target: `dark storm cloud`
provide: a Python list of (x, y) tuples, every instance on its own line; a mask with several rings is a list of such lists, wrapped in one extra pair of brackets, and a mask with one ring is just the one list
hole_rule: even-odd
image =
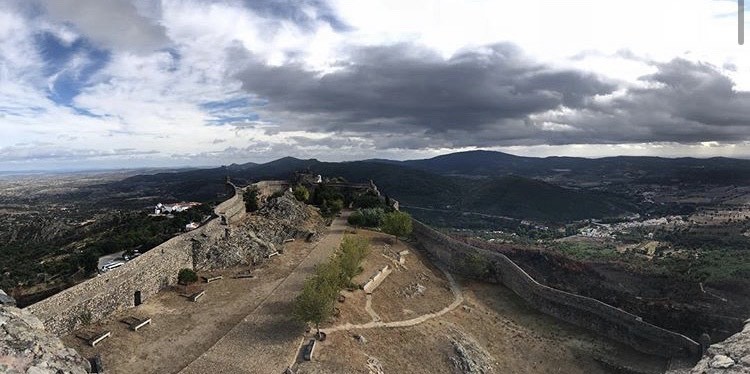
[(269, 102), (257, 109), (262, 118), (280, 125), (272, 131), (301, 130), (336, 133), (347, 136), (369, 136), (377, 148), (403, 148), (593, 143), (598, 144), (664, 141), (669, 142), (736, 141), (750, 139), (750, 93), (735, 91), (733, 81), (714, 66), (677, 59), (667, 63), (651, 63), (658, 71), (640, 79), (643, 84), (633, 87), (621, 82), (615, 83), (582, 71), (556, 68), (531, 60), (512, 44), (499, 44), (457, 54), (448, 59), (409, 44), (362, 48), (352, 51), (349, 59), (339, 65), (340, 69), (324, 75), (292, 65), (274, 67), (251, 61), (239, 76), (245, 90)]
[(641, 81), (646, 84), (646, 88), (630, 88), (624, 95), (613, 100), (595, 103), (576, 113), (550, 119), (571, 124), (578, 130), (576, 134), (556, 134), (548, 141), (557, 145), (573, 142), (572, 136), (581, 141), (596, 143), (651, 142), (657, 141), (689, 143), (708, 141), (742, 141), (750, 139), (750, 93), (736, 90), (734, 82), (713, 65), (693, 62), (682, 59), (675, 59), (669, 62), (653, 64), (657, 69), (656, 73), (642, 77)]
[(275, 67), (254, 63), (239, 75), (245, 89), (269, 101), (264, 110), (270, 113), (288, 113), (302, 116), (301, 121), (313, 125), (310, 129), (319, 131), (409, 133), (413, 132), (444, 133), (458, 129), (470, 132), (486, 129), (502, 130), (503, 122), (523, 120), (530, 114), (558, 108), (563, 105), (574, 108), (584, 105), (590, 96), (612, 92), (614, 86), (591, 74), (570, 70), (557, 70), (527, 59), (516, 46), (508, 44), (498, 44), (475, 51), (460, 53), (447, 60), (429, 51), (406, 44), (364, 48), (352, 52), (351, 58), (339, 70), (321, 77), (294, 65)]

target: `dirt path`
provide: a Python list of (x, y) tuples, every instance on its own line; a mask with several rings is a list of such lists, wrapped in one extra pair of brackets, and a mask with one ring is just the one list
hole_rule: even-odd
[(294, 321), (291, 315), (293, 300), (301, 288), (304, 281), (313, 273), (315, 266), (329, 258), (339, 246), (346, 227), (346, 215), (334, 220), (327, 236), (321, 240), (307, 257), (249, 314), (209, 349), (180, 372), (186, 374), (251, 373), (281, 373), (290, 363), (284, 352), (291, 352), (299, 343), (303, 332), (300, 325)]
[(381, 320), (380, 316), (376, 313), (372, 307), (372, 297), (371, 293), (366, 295), (366, 300), (365, 309), (367, 312), (371, 317), (373, 322), (377, 322)]
[[(383, 322), (375, 318), (376, 314), (373, 310), (371, 315), (374, 314), (372, 322), (361, 324), (354, 324), (348, 323), (324, 329), (324, 333), (329, 333), (343, 330), (364, 329), (387, 327), (405, 327), (414, 326), (434, 318), (439, 317), (453, 310), (461, 304), (464, 300), (463, 295), (457, 283), (450, 273), (440, 267), (440, 269), (445, 275), (449, 282), (451, 290), (454, 296), (454, 301), (449, 305), (437, 312), (424, 314), (411, 319), (391, 322)], [(370, 306), (368, 313), (372, 310)], [(370, 305), (369, 299), (367, 305)]]

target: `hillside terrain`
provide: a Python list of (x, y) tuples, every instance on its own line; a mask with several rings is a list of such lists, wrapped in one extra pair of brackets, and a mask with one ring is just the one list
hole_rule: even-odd
[[(8, 224), (0, 232), (0, 270), (3, 274), (0, 285), (26, 305), (93, 276), (97, 257), (122, 251), (144, 251), (184, 231), (185, 223), (199, 221), (230, 193), (225, 184), (227, 177), (240, 186), (262, 179), (294, 179), (297, 172), (323, 175), (328, 182), (345, 181), (363, 183), (372, 180), (382, 193), (399, 201), (402, 208), (432, 226), (453, 230), (458, 235), (490, 245), (519, 247), (518, 260), (532, 273), (556, 287), (596, 297), (646, 317), (653, 322), (695, 336), (708, 331), (715, 341), (738, 331), (750, 300), (745, 291), (750, 280), (750, 208), (750, 188), (743, 184), (748, 161), (728, 159), (670, 159), (633, 157), (600, 159), (519, 157), (495, 152), (468, 152), (415, 161), (376, 160), (333, 163), (287, 157), (264, 164), (235, 164), (213, 169), (88, 174), (84, 177), (37, 176), (0, 180), (0, 213)], [(197, 201), (202, 207), (167, 218), (149, 216), (157, 202)]]

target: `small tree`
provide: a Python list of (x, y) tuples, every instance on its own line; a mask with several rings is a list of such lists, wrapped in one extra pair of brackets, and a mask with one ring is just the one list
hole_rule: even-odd
[(309, 190), (305, 187), (301, 185), (299, 185), (295, 187), (293, 191), (295, 198), (299, 201), (305, 202), (309, 200), (310, 196)]
[(403, 237), (409, 235), (412, 231), (412, 221), (411, 216), (407, 213), (398, 211), (394, 211), (385, 215), (382, 226), (382, 231), (388, 234), (398, 237)]
[(196, 282), (198, 279), (197, 273), (193, 270), (188, 268), (182, 268), (178, 273), (178, 281), (180, 284), (187, 285)]
[(320, 336), (320, 324), (327, 320), (332, 315), (335, 296), (338, 291), (334, 281), (326, 276), (321, 276), (320, 271), (316, 271), (316, 275), (308, 279), (304, 284), (302, 291), (295, 299), (293, 314), (297, 320), (305, 323), (310, 322), (315, 324), (317, 332), (317, 336)]
[(352, 278), (361, 272), (360, 263), (370, 254), (369, 242), (366, 238), (350, 236), (345, 236), (341, 244), (340, 249), (337, 257), (339, 269), (344, 282), (344, 286), (350, 286)]

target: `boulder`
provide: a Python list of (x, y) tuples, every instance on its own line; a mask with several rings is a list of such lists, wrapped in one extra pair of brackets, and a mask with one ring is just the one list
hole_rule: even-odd
[(0, 306), (0, 372), (11, 374), (55, 374), (59, 373), (74, 374), (84, 374), (90, 372), (90, 364), (73, 349), (65, 347), (60, 339), (46, 332), (40, 320), (27, 311), (9, 306)]
[(713, 357), (714, 358), (710, 361), (709, 366), (712, 368), (726, 369), (734, 365), (736, 363), (730, 357), (723, 355), (717, 355)]

